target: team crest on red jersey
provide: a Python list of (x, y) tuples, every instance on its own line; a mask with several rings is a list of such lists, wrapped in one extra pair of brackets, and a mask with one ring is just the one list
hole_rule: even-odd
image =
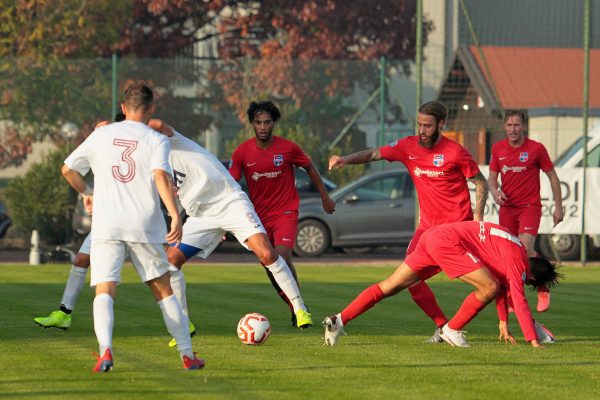
[(437, 167), (441, 167), (444, 163), (444, 155), (442, 154), (435, 154), (433, 158), (433, 165)]
[(283, 155), (274, 155), (273, 157), (273, 161), (274, 165), (278, 167), (282, 165), (283, 165)]
[(522, 162), (526, 162), (528, 159), (528, 152), (521, 152), (519, 156), (519, 160)]

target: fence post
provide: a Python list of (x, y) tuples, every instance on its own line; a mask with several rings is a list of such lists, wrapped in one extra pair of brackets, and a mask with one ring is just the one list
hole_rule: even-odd
[(580, 258), (583, 267), (587, 262), (587, 239), (585, 225), (586, 201), (586, 187), (587, 165), (588, 126), (589, 104), (589, 65), (590, 43), (590, 22), (591, 7), (590, 0), (584, 0), (584, 60), (583, 93), (582, 115), (583, 129), (583, 161), (582, 165), (583, 169), (582, 196), (582, 214), (581, 237), (581, 243)]
[[(380, 113), (380, 123), (378, 143), (379, 147), (384, 145), (385, 137), (385, 95), (386, 97), (385, 88), (385, 77), (386, 63), (386, 59), (383, 55), (380, 59)], [(380, 164), (383, 165), (383, 163)]]
[(117, 65), (118, 61), (117, 56), (114, 52), (112, 55), (112, 106), (111, 113), (112, 111), (112, 116), (111, 120), (115, 120), (114, 119), (117, 113), (117, 99), (118, 95), (117, 90), (118, 86), (117, 69)]

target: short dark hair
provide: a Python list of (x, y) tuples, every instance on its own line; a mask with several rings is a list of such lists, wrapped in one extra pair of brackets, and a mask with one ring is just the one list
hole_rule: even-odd
[(506, 123), (510, 117), (517, 116), (521, 119), (521, 123), (524, 125), (526, 122), (526, 117), (525, 113), (519, 110), (509, 109), (511, 110), (506, 110), (504, 117), (504, 123)]
[(273, 120), (273, 122), (279, 121), (281, 114), (279, 110), (272, 101), (257, 102), (253, 101), (250, 104), (247, 110), (248, 120), (252, 124), (257, 114), (265, 112), (269, 114)]
[(132, 110), (137, 110), (141, 108), (146, 111), (151, 107), (154, 102), (154, 96), (153, 91), (149, 87), (142, 83), (136, 83), (128, 87), (125, 92), (124, 104)]
[(559, 267), (554, 263), (542, 257), (529, 257), (529, 264), (530, 272), (534, 279), (534, 280), (528, 283), (536, 289), (541, 287), (550, 288), (556, 286), (560, 280), (564, 279), (564, 274), (558, 271)]
[(445, 121), (447, 117), (447, 107), (443, 103), (436, 101), (427, 102), (420, 106), (418, 112), (426, 115), (430, 115), (436, 118), (436, 123), (439, 123), (439, 121), (443, 120)]
[(126, 118), (125, 114), (122, 112), (117, 112), (117, 113), (114, 118), (114, 122), (120, 122), (125, 120)]

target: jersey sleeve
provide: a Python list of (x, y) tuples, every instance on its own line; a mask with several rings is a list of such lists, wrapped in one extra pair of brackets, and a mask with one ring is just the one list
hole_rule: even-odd
[(234, 151), (228, 168), (229, 172), (236, 181), (240, 180), (242, 176), (242, 168), (243, 160), (241, 146), (238, 146)]
[(164, 171), (170, 175), (172, 175), (172, 171), (171, 167), (169, 163), (169, 156), (171, 149), (171, 145), (169, 141), (166, 137), (159, 133), (158, 140), (158, 145), (152, 155), (151, 164), (151, 170), (160, 170)]
[(540, 169), (545, 172), (547, 172), (554, 168), (554, 165), (551, 160), (548, 153), (546, 148), (541, 143), (540, 145), (539, 158), (538, 160)]
[(500, 321), (508, 321), (508, 307), (507, 292), (505, 287), (503, 287), (498, 294), (495, 299), (498, 317)]
[(292, 148), (292, 162), (294, 166), (304, 167), (308, 167), (311, 163), (312, 162), (309, 156), (302, 150), (300, 146), (295, 143), (293, 143)]
[(390, 162), (395, 161), (404, 162), (405, 158), (405, 152), (402, 146), (406, 143), (404, 139), (399, 139), (379, 148), (379, 151), (382, 158), (383, 159)]
[(489, 169), (490, 171), (499, 172), (500, 170), (500, 165), (499, 167), (497, 144), (493, 144), (491, 151), (491, 156), (489, 164)]
[(463, 147), (459, 146), (457, 157), (457, 163), (463, 175), (467, 178), (473, 178), (476, 174), (480, 172), (479, 168), (477, 164), (474, 160), (470, 153)]
[(84, 176), (89, 172), (91, 164), (91, 151), (95, 138), (94, 132), (82, 143), (65, 159), (64, 164), (71, 169), (76, 171)]
[(514, 261), (508, 267), (507, 279), (509, 283), (509, 289), (513, 307), (521, 329), (527, 342), (537, 339), (533, 319), (524, 291), (524, 272), (519, 272), (526, 270), (523, 268), (519, 268)]

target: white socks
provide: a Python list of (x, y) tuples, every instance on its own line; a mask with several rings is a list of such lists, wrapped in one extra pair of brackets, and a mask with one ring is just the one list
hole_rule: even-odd
[(112, 348), (112, 336), (114, 321), (113, 302), (114, 304), (113, 298), (108, 294), (104, 293), (96, 296), (93, 303), (93, 309), (94, 329), (99, 345), (99, 350), (100, 356), (103, 356), (106, 349)]
[(179, 303), (174, 295), (172, 295), (161, 299), (158, 303), (162, 312), (164, 321), (170, 335), (175, 338), (181, 357), (186, 356), (192, 360), (194, 357), (190, 335), (188, 317), (183, 312)]
[(176, 272), (170, 271), (170, 282), (173, 292), (177, 299), (185, 315), (189, 316), (188, 312), (186, 290), (186, 283), (184, 275), (182, 271), (178, 269)]
[(295, 313), (300, 309), (307, 311), (306, 307), (300, 294), (298, 286), (289, 267), (283, 258), (280, 256), (273, 264), (265, 266), (273, 275), (277, 283), (291, 302)]
[(73, 265), (69, 274), (69, 276), (66, 284), (61, 302), (62, 305), (69, 310), (73, 310), (79, 295), (84, 285), (88, 268), (84, 268), (78, 267)]

